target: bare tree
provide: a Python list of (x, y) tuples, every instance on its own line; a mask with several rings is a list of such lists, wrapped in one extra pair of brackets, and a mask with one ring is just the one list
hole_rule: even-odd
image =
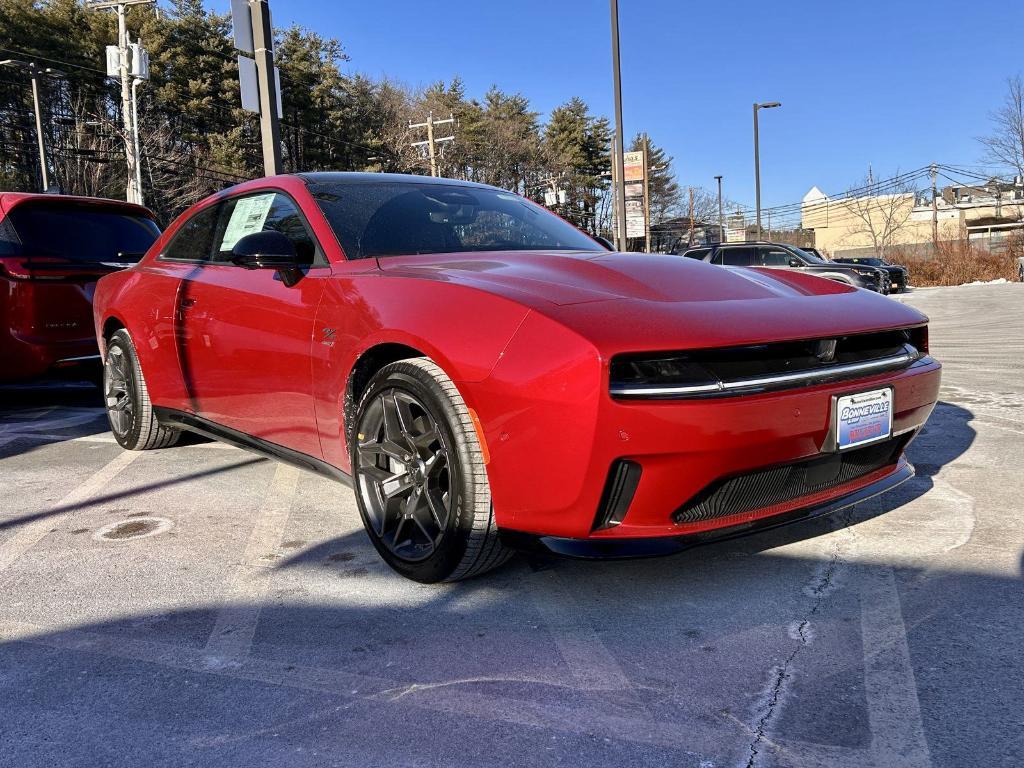
[(1003, 106), (989, 115), (993, 131), (990, 135), (977, 138), (986, 149), (986, 153), (989, 160), (1015, 170), (1018, 175), (1024, 176), (1024, 80), (1019, 73), (1007, 80), (1008, 87)]
[(848, 214), (850, 220), (847, 235), (866, 235), (877, 257), (884, 258), (888, 250), (897, 243), (899, 234), (907, 228), (914, 203), (916, 193), (910, 185), (900, 182), (873, 189), (870, 178), (854, 185), (844, 198), (836, 201)]

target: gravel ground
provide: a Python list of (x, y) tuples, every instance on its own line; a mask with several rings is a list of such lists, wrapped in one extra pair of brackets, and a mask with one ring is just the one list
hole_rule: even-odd
[(528, 766), (571, 765), (915, 767), (1018, 766), (1024, 753), (1022, 523), (1024, 444), (1024, 284), (922, 290), (900, 298), (932, 316), (932, 350), (945, 364), (941, 401), (926, 430), (909, 450), (919, 475), (893, 493), (839, 516), (652, 561), (589, 563), (519, 557), (495, 574), (457, 585), (422, 586), (399, 579), (385, 568), (364, 536), (349, 489), (225, 446), (202, 442), (141, 454), (122, 452), (108, 435), (94, 389), (72, 386), (5, 389), (0, 427), (0, 764), (14, 766)]

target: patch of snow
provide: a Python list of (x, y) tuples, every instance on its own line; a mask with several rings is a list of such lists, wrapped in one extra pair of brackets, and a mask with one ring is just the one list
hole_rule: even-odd
[(989, 281), (974, 281), (969, 283), (961, 284), (961, 286), (988, 285), (1000, 284), (1004, 284), (1010, 282), (1005, 278), (1000, 278)]

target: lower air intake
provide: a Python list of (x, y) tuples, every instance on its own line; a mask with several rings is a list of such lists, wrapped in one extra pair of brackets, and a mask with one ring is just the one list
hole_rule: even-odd
[(630, 460), (620, 459), (614, 462), (610, 470), (602, 496), (592, 530), (612, 527), (621, 523), (631, 503), (638, 484), (642, 470), (639, 464)]
[(756, 471), (716, 482), (678, 509), (672, 516), (676, 523), (699, 523), (785, 503), (838, 486), (897, 463), (909, 436), (902, 436), (869, 446), (840, 454), (831, 454), (800, 462)]

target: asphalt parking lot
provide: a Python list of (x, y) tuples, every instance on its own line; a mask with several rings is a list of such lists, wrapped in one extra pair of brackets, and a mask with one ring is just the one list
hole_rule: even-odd
[(14, 766), (605, 766), (950, 766), (1018, 766), (1024, 754), (1024, 574), (1021, 569), (1024, 540), (1024, 284), (922, 290), (901, 299), (931, 315), (932, 352), (945, 364), (941, 403), (910, 453), (919, 475), (893, 493), (838, 516), (658, 560), (594, 563), (518, 557), (500, 571), (457, 585), (425, 586), (404, 581), (386, 569), (363, 534), (350, 489), (232, 448), (204, 441), (147, 453), (123, 453), (106, 430), (96, 391), (84, 385), (4, 388), (0, 420), (0, 764)]

